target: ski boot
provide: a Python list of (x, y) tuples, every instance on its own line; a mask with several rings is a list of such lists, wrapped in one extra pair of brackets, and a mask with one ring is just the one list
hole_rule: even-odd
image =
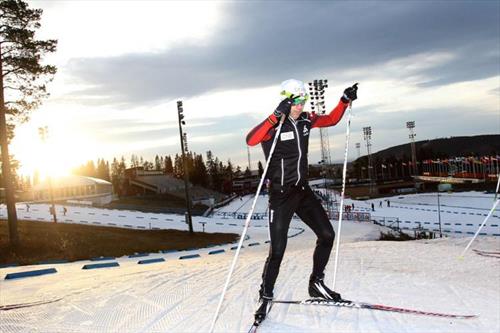
[(258, 306), (258, 307), (255, 313), (255, 321), (257, 325), (261, 323), (264, 320), (271, 309), (273, 303), (272, 302), (272, 297), (270, 297), (262, 295), (259, 299)]
[(325, 285), (323, 280), (324, 276), (311, 276), (309, 283), (309, 295), (314, 298), (321, 298), (326, 300), (330, 300), (336, 302), (340, 302), (344, 301), (339, 293), (337, 293), (331, 290)]

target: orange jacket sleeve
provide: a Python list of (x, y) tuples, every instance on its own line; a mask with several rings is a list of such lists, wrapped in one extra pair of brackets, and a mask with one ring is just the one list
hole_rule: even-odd
[(254, 146), (264, 141), (269, 140), (272, 136), (274, 130), (274, 126), (276, 125), (278, 121), (277, 117), (272, 113), (268, 118), (261, 123), (255, 127), (247, 134), (246, 141), (249, 146)]
[(343, 115), (349, 104), (348, 102), (343, 102), (341, 98), (337, 105), (329, 114), (325, 115), (319, 115), (315, 113), (311, 113), (310, 117), (311, 123), (311, 128), (320, 127), (326, 127), (336, 125), (341, 119)]

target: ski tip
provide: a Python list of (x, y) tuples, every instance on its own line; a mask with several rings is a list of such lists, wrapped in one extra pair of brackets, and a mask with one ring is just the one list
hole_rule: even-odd
[(480, 317), (477, 315), (465, 315), (460, 317), (462, 319), (472, 319)]
[(456, 259), (460, 260), (464, 260), (464, 257), (462, 256), (460, 256)]

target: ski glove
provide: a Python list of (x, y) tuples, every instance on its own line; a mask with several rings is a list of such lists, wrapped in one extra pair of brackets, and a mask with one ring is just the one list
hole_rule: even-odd
[(296, 96), (292, 95), (291, 96), (283, 100), (282, 100), (273, 113), (278, 119), (284, 114), (287, 118), (290, 113), (293, 102), (293, 101), (295, 97)]
[(357, 94), (358, 86), (357, 88), (358, 83), (356, 83), (351, 87), (349, 87), (344, 90), (344, 93), (341, 99), (345, 103), (350, 102), (348, 101), (353, 101), (357, 99)]

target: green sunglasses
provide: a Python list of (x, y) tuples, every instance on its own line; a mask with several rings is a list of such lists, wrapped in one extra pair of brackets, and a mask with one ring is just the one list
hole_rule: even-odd
[(305, 105), (307, 100), (302, 97), (298, 97), (293, 100), (293, 105)]

